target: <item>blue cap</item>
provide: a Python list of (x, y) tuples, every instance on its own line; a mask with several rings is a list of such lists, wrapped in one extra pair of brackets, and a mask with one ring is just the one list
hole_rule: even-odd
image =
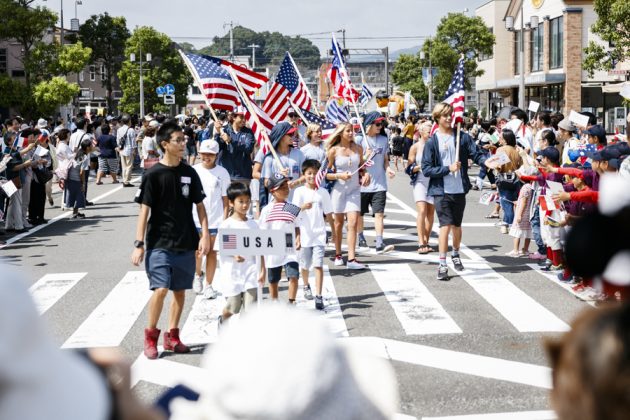
[(606, 143), (606, 134), (604, 128), (600, 125), (593, 125), (588, 129), (583, 132), (583, 133), (588, 135), (597, 137), (599, 142), (599, 143), (604, 144)]
[(547, 147), (539, 153), (539, 155), (545, 157), (551, 161), (557, 163), (559, 162), (560, 158), (560, 154), (558, 150), (554, 147)]
[(273, 147), (276, 148), (280, 140), (286, 135), (294, 133), (297, 129), (288, 122), (280, 122), (274, 126), (269, 135)]
[(610, 161), (611, 159), (615, 159), (622, 155), (621, 151), (617, 148), (613, 146), (609, 146), (602, 149), (598, 151), (587, 153), (587, 157), (593, 160), (598, 161)]
[(363, 119), (363, 126), (366, 130), (369, 125), (370, 125), (376, 122), (381, 121), (386, 119), (381, 115), (381, 113), (377, 111), (373, 111), (365, 115)]

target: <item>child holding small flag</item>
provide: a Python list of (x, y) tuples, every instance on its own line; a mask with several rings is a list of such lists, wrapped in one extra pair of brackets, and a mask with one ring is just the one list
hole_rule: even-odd
[(321, 165), (317, 160), (309, 159), (302, 164), (302, 172), (307, 184), (295, 190), (293, 203), (301, 208), (300, 221), (300, 235), (302, 248), (300, 254), (300, 264), (304, 287), (304, 294), (307, 299), (312, 299), (312, 292), (308, 283), (309, 271), (313, 266), (315, 273), (316, 286), (315, 307), (320, 311), (324, 308), (322, 295), (323, 277), (323, 264), (326, 239), (326, 226), (324, 218), (332, 219), (332, 204), (328, 193), (323, 189), (319, 189), (316, 179)]
[(261, 229), (279, 230), (289, 234), (295, 232), (295, 243), (287, 251), (285, 255), (273, 255), (265, 256), (265, 261), (270, 288), (270, 295), (273, 300), (278, 300), (278, 287), (283, 267), (289, 280), (289, 288), (288, 297), (291, 304), (295, 303), (297, 293), (299, 270), (298, 258), (296, 252), (300, 250), (300, 230), (297, 225), (296, 220), (300, 212), (299, 207), (286, 201), (289, 195), (289, 180), (286, 176), (276, 173), (267, 179), (267, 186), (274, 200), (261, 211), (259, 223)]

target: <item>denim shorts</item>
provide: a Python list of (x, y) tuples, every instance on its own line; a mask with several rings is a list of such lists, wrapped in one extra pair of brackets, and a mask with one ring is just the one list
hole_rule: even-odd
[(298, 262), (287, 262), (284, 266), (280, 266), (272, 268), (268, 268), (267, 273), (268, 271), (268, 279), (269, 283), (278, 283), (281, 278), (282, 269), (284, 268), (287, 276), (287, 278), (299, 278), (299, 266)]
[(145, 268), (149, 281), (150, 289), (165, 288), (175, 291), (191, 289), (195, 271), (195, 251), (175, 252), (162, 249), (151, 249), (147, 251), (145, 261)]
[[(209, 233), (211, 237), (216, 237), (218, 233), (218, 228), (209, 228)], [(197, 228), (197, 231), (200, 235), (201, 233), (201, 228)]]
[(302, 247), (300, 251), (300, 268), (303, 269), (309, 270), (312, 268), (319, 268), (323, 267), (323, 264), (325, 248), (323, 245), (316, 245), (318, 246), (306, 247)]

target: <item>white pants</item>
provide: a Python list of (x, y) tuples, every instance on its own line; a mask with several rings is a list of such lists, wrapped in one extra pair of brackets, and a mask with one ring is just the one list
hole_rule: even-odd
[[(540, 228), (541, 236), (546, 246), (550, 248), (555, 251), (562, 249), (561, 237), (563, 228), (559, 227), (553, 227), (544, 223), (544, 216), (541, 216), (540, 224)], [(551, 217), (558, 221), (563, 220), (564, 216), (560, 211), (556, 210), (551, 212)], [(545, 215), (545, 211), (541, 207), (539, 210), (541, 215)]]
[(122, 173), (123, 183), (130, 183), (133, 164), (133, 155), (129, 156), (127, 156), (121, 155)]
[(5, 229), (15, 229), (20, 230), (24, 228), (24, 225), (22, 217), (22, 197), (21, 190), (19, 190), (10, 197), (7, 212), (5, 219)]

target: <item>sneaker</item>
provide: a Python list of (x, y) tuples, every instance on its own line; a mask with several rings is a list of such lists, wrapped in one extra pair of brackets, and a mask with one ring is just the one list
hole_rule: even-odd
[(361, 248), (369, 248), (369, 247), (365, 239), (359, 239), (358, 243), (358, 247)]
[(545, 257), (544, 261), (543, 259), (542, 259), (537, 262), (537, 265), (541, 267), (545, 267), (553, 265), (552, 264), (551, 260), (550, 260)]
[(504, 225), (500, 227), (500, 232), (503, 234), (508, 234), (509, 230), (507, 226), (505, 225)]
[(344, 265), (343, 258), (340, 256), (336, 256), (334, 260), (334, 266), (342, 266)]
[(204, 274), (202, 271), (199, 275), (195, 275), (193, 282), (193, 291), (197, 294), (201, 294), (203, 291), (203, 286)]
[(551, 265), (547, 265), (541, 269), (544, 271), (554, 271), (563, 270), (564, 268), (565, 267), (561, 264), (557, 265), (549, 264)]
[(516, 258), (521, 256), (521, 253), (518, 251), (512, 250), (504, 255)]
[(546, 259), (546, 255), (542, 255), (537, 251), (529, 254), (529, 259), (536, 260), (544, 260)]
[(23, 224), (24, 226), (24, 228), (29, 229), (33, 227), (33, 225), (31, 223), (27, 222)]
[(456, 271), (464, 271), (465, 269), (461, 261), (461, 259), (458, 254), (457, 256), (452, 256), (451, 258), (454, 265)]
[(356, 260), (348, 261), (347, 265), (347, 269), (352, 270), (362, 270), (366, 268), (366, 265), (363, 264), (359, 262), (355, 259)]
[(557, 274), (557, 277), (559, 281), (567, 283), (574, 283), (574, 278), (572, 275), (566, 276), (565, 276), (564, 272), (561, 272)]
[(394, 250), (394, 245), (386, 245), (382, 244), (380, 245), (375, 247), (376, 253), (379, 254), (386, 253), (391, 251)]
[(316, 296), (315, 299), (315, 308), (318, 310), (323, 310), (324, 308), (323, 297), (321, 296)]
[(303, 289), (305, 299), (309, 300), (313, 300), (314, 297), (313, 296), (310, 285), (306, 285)]
[(217, 297), (218, 293), (213, 289), (212, 285), (208, 285), (204, 288), (203, 292), (204, 298), (209, 299), (214, 299)]
[(444, 265), (439, 265), (437, 277), (437, 280), (443, 281), (447, 281), (449, 280), (448, 271), (448, 267)]

